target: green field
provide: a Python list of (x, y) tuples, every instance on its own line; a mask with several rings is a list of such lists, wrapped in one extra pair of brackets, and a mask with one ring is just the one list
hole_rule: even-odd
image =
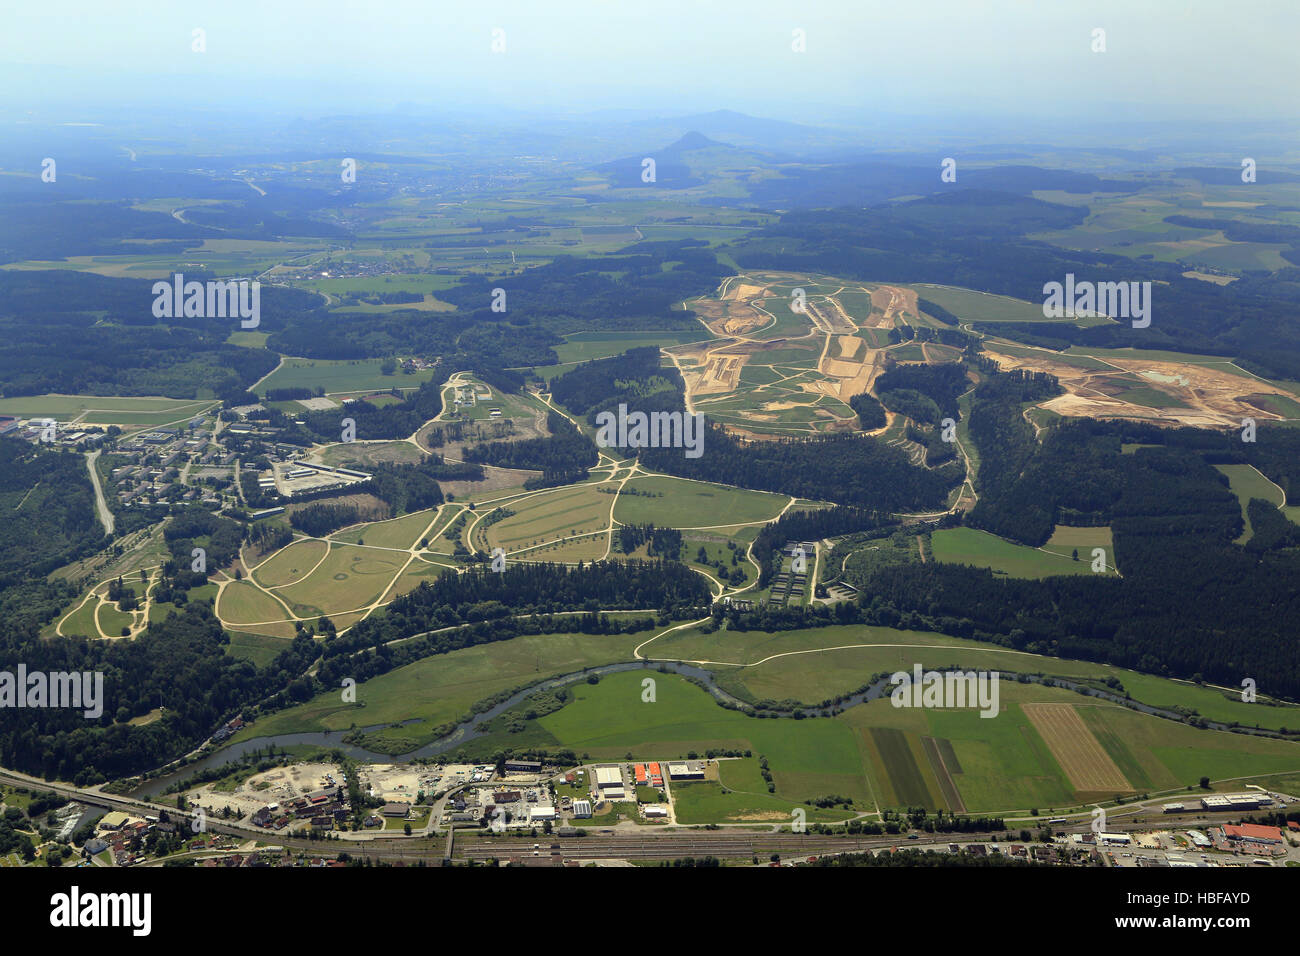
[(267, 559), (251, 572), (253, 579), (264, 587), (277, 588), (299, 581), (318, 564), (328, 551), (329, 545), (322, 541), (310, 539), (300, 539), (290, 544)]
[(185, 422), (212, 408), (215, 403), (209, 400), (196, 401), (161, 397), (119, 397), (47, 394), (0, 399), (0, 414), (24, 418), (52, 418), (61, 422), (77, 420), (90, 424), (147, 425), (162, 425), (175, 422)]
[[(481, 530), (485, 549), (501, 547), (508, 553), (521, 550), (537, 560), (567, 560), (574, 554), (588, 558), (604, 556), (607, 546), (607, 536), (602, 533), (608, 526), (613, 497), (602, 493), (591, 483), (550, 490), (503, 505), (515, 513), (486, 527), (481, 524), (475, 531), (476, 543)], [(571, 544), (555, 544), (563, 539), (584, 536)], [(495, 509), (484, 508), (481, 513), (485, 516)], [(551, 546), (541, 550), (533, 550), (545, 545)]]
[(654, 345), (665, 347), (699, 341), (710, 338), (710, 334), (701, 326), (694, 330), (674, 330), (631, 332), (578, 332), (564, 336), (565, 343), (554, 347), (560, 364), (571, 364), (616, 355), (633, 348)]
[(827, 822), (844, 820), (853, 815), (850, 811), (808, 807), (767, 792), (767, 786), (760, 774), (757, 757), (722, 760), (718, 765), (720, 781), (709, 781), (675, 782), (671, 787), (676, 821), (682, 824), (734, 823), (745, 822), (792, 823), (794, 809), (798, 807), (804, 810), (806, 820), (810, 822)]
[(369, 523), (339, 532), (331, 536), (334, 541), (362, 544), (369, 548), (381, 548), (406, 550), (416, 545), (435, 518), (437, 511), (430, 509), (387, 520)]
[[(1202, 730), (1084, 698), (1064, 689), (1001, 681), (999, 716), (988, 720), (973, 709), (898, 709), (886, 698), (853, 708), (834, 718), (758, 720), (718, 707), (706, 692), (673, 675), (658, 674), (655, 703), (641, 703), (641, 673), (607, 675), (597, 685), (576, 684), (568, 706), (531, 722), (519, 735), (498, 734), (474, 742), (475, 750), (486, 752), (514, 740), (517, 745), (571, 748), (590, 760), (671, 759), (709, 748), (745, 750), (768, 758), (776, 792), (770, 796), (742, 771), (741, 796), (728, 799), (721, 786), (675, 785), (681, 822), (701, 822), (714, 813), (725, 819), (775, 819), (789, 808), (771, 799), (800, 802), (836, 793), (866, 807), (923, 806), (981, 812), (1024, 812), (1031, 808), (1061, 808), (1097, 798), (1095, 792), (1075, 792), (1054, 754), (1020, 708), (1028, 702), (1068, 703), (1085, 713), (1097, 710), (1120, 730), (1098, 738), (1139, 781), (1166, 788), (1180, 787), (1205, 775), (1215, 778), (1300, 769), (1300, 744)], [(1126, 749), (1119, 753), (1115, 740), (1125, 741)]]
[(356, 704), (343, 703), (339, 692), (324, 693), (310, 701), (262, 719), (235, 736), (237, 740), (273, 734), (326, 730), (344, 730), (354, 724), (362, 726), (420, 719), (420, 724), (403, 726), (402, 732), (419, 740), (418, 745), (432, 740), (439, 725), (465, 717), (474, 703), (499, 693), (591, 666), (631, 659), (631, 649), (650, 635), (644, 632), (625, 635), (556, 634), (521, 636), (508, 641), (479, 645), (425, 658), (356, 685)]
[[(1064, 574), (1091, 574), (1092, 549), (1079, 548), (1079, 560), (1075, 561), (1063, 554), (1053, 553), (1014, 543), (980, 530), (964, 527), (939, 530), (930, 535), (934, 560), (946, 563), (966, 564), (991, 569), (996, 573), (1014, 577), (1035, 579)], [(1107, 568), (1105, 574), (1115, 574), (1112, 549), (1107, 548), (1105, 557)]]
[(256, 394), (264, 397), (269, 389), (304, 387), (313, 389), (318, 387), (331, 394), (372, 390), (381, 391), (393, 388), (413, 389), (434, 378), (435, 369), (427, 369), (408, 374), (399, 371), (391, 375), (381, 374), (382, 359), (332, 360), (285, 358), (284, 363), (257, 386)]
[(229, 626), (247, 625), (267, 621), (283, 621), (290, 617), (284, 607), (268, 594), (258, 589), (255, 584), (247, 581), (238, 581), (229, 584), (222, 590), (218, 601), (217, 612), (223, 623)]
[(1244, 526), (1243, 532), (1235, 540), (1239, 545), (1249, 541), (1253, 534), (1247, 508), (1249, 501), (1253, 498), (1262, 498), (1280, 507), (1285, 504), (1285, 497), (1281, 489), (1270, 481), (1251, 465), (1215, 465), (1215, 468), (1228, 477), (1231, 489), (1240, 501)]
[(1044, 316), (1042, 304), (1004, 296), (956, 287), (925, 284), (912, 286), (921, 298), (934, 303), (956, 316), (964, 322), (1040, 322), (1073, 321), (1069, 319), (1055, 319)]
[(862, 625), (839, 625), (778, 632), (748, 631), (705, 631), (689, 627), (666, 634), (641, 650), (650, 659), (731, 662), (712, 666), (717, 682), (727, 691), (748, 702), (792, 699), (812, 706), (857, 690), (878, 674), (910, 670), (916, 662), (929, 669), (950, 667), (1063, 677), (1106, 689), (1105, 682), (1119, 680), (1121, 689), (1137, 701), (1165, 709), (1188, 708), (1211, 720), (1274, 729), (1300, 727), (1300, 707), (1251, 704), (1240, 701), (1240, 692), (1150, 675), (1099, 663), (1049, 657), (942, 634)]
[(357, 609), (381, 598), (408, 559), (408, 555), (371, 548), (334, 544), (327, 558), (305, 579), (275, 592), (300, 616), (314, 617)]
[[(776, 517), (790, 500), (784, 496), (727, 487), (665, 476), (635, 478), (628, 482), (619, 497), (614, 512), (615, 519), (624, 524), (653, 523), (660, 527), (687, 528), (712, 527), (769, 521)], [(628, 489), (641, 493), (636, 495), (627, 494)]]

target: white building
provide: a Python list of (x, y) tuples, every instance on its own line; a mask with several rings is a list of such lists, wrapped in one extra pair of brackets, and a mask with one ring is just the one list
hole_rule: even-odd
[(536, 821), (540, 820), (544, 821), (548, 820), (552, 821), (556, 819), (556, 809), (552, 806), (539, 806), (530, 808), (529, 815), (530, 821)]
[(618, 767), (610, 767), (596, 767), (594, 773), (598, 789), (615, 788), (622, 788), (623, 783), (621, 771)]
[(590, 801), (585, 799), (579, 799), (574, 801), (573, 806), (573, 814), (575, 818), (590, 818), (592, 815), (592, 805)]

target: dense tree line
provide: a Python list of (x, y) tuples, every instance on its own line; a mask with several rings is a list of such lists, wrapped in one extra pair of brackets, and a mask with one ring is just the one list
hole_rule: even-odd
[(171, 557), (180, 566), (191, 567), (193, 548), (202, 547), (205, 552), (205, 563), (210, 571), (227, 566), (234, 560), (245, 537), (245, 526), (239, 522), (210, 512), (198, 507), (191, 507), (177, 513), (168, 521), (163, 533)]
[(702, 456), (688, 459), (681, 449), (641, 449), (640, 458), (646, 466), (672, 475), (866, 508), (897, 511), (942, 508), (950, 489), (962, 479), (962, 466), (954, 463), (934, 471), (912, 465), (903, 451), (866, 436), (829, 436), (803, 440), (747, 441), (731, 436), (718, 426), (710, 424), (704, 436)]
[(773, 559), (788, 542), (816, 541), (889, 526), (897, 523), (880, 512), (857, 507), (837, 506), (814, 510), (791, 510), (764, 526), (759, 532), (752, 546), (752, 555), (762, 569), (759, 587), (766, 587), (773, 575)]
[(312, 537), (323, 537), (338, 529), (358, 522), (361, 518), (360, 513), (355, 505), (340, 503), (325, 503), (317, 502), (300, 509), (295, 509), (289, 517), (292, 527)]
[(876, 397), (868, 392), (864, 392), (849, 398), (848, 403), (851, 408), (858, 416), (860, 428), (867, 431), (873, 431), (884, 427), (887, 423), (887, 417), (884, 407)]
[(0, 587), (17, 582), (30, 575), (42, 575), (103, 545), (104, 533), (96, 515), (93, 490), (84, 457), (74, 452), (31, 444), (15, 437), (0, 437), (0, 504), (4, 511), (4, 520), (0, 521)]
[(977, 482), (978, 501), (969, 518), (973, 525), (1038, 546), (1050, 536), (1053, 523), (1053, 509), (1035, 498), (1026, 498), (1017, 493), (1016, 483), (1025, 471), (1038, 448), (1033, 426), (1022, 417), (1022, 404), (1043, 399), (1060, 392), (1059, 383), (1050, 375), (1013, 370), (1007, 373), (997, 373), (984, 380), (973, 392), (968, 430), (979, 453), (980, 464)]
[[(239, 328), (239, 318), (189, 318), (158, 320), (152, 316), (152, 280), (108, 278), (74, 270), (30, 271), (0, 271), (0, 379), (5, 396), (51, 393), (117, 395), (166, 395), (178, 398), (197, 398), (242, 391), (274, 368), (278, 357), (265, 349), (227, 345), (226, 338)], [(261, 305), (263, 328), (300, 313), (317, 297), (294, 290), (271, 287), (262, 290)], [(186, 274), (187, 280), (214, 277)]]
[(484, 473), (479, 465), (466, 462), (447, 462), (441, 455), (434, 453), (415, 463), (378, 463), (371, 470), (372, 477), (367, 489), (389, 506), (390, 515), (394, 516), (438, 506), (444, 501), (439, 482), (446, 481), (475, 481), (483, 479)]
[(442, 388), (446, 378), (445, 372), (424, 383), (412, 394), (401, 401), (380, 406), (359, 399), (339, 409), (316, 411), (305, 411), (301, 417), (310, 433), (323, 442), (337, 442), (341, 440), (343, 419), (352, 419), (355, 425), (354, 439), (359, 440), (391, 440), (407, 438), (442, 411)]
[(596, 412), (607, 409), (615, 410), (620, 402), (632, 407), (638, 399), (667, 388), (681, 393), (685, 388), (677, 371), (660, 367), (660, 349), (652, 346), (631, 349), (619, 355), (585, 362), (551, 381), (552, 398), (579, 416), (587, 416), (590, 422)]
[(653, 524), (621, 525), (617, 532), (617, 541), (620, 552), (629, 554), (647, 544), (649, 556), (679, 561), (683, 545), (682, 535), (680, 531), (670, 528), (657, 527)]
[[(941, 417), (959, 417), (957, 398), (970, 388), (964, 365), (956, 364), (896, 364), (876, 378), (874, 386), (881, 403), (891, 410), (905, 414), (917, 421), (935, 425)], [(912, 415), (891, 403), (891, 394), (895, 392), (919, 394), (927, 398), (934, 411), (925, 418)]]
[[(1124, 577), (1071, 575), (1034, 581), (997, 576), (988, 570), (931, 563), (881, 567), (867, 581), (864, 611), (872, 623), (937, 629), (1042, 653), (1102, 661), (1168, 676), (1196, 677), (1235, 687), (1247, 675), (1270, 684), (1270, 693), (1300, 696), (1300, 651), (1291, 632), (1300, 612), (1300, 595), (1293, 586), (1300, 571), (1300, 551), (1285, 546), (1292, 531), (1270, 521), (1276, 507), (1251, 509), (1261, 516), (1263, 537), (1255, 548), (1233, 544), (1243, 527), (1240, 504), (1209, 459), (1229, 453), (1233, 436), (1191, 429), (1163, 431), (1150, 426), (1080, 420), (1056, 425), (1018, 473), (1006, 475), (999, 508), (986, 512), (992, 530), (1029, 544), (1041, 543), (1055, 523), (1110, 525), (1115, 543), (1106, 563), (1116, 565)], [(1122, 453), (1122, 443), (1154, 438), (1156, 446)]]
[(550, 436), (516, 441), (489, 442), (467, 447), (463, 453), (466, 461), (497, 466), (541, 471), (550, 476), (563, 476), (571, 480), (581, 480), (586, 477), (586, 470), (597, 463), (598, 455), (595, 444), (560, 413), (549, 411), (546, 420)]

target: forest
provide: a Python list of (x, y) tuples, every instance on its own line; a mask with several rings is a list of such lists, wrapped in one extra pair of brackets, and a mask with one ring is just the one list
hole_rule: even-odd
[(963, 468), (954, 462), (935, 470), (913, 466), (903, 451), (870, 437), (850, 435), (768, 441), (746, 441), (729, 435), (723, 428), (711, 424), (704, 436), (705, 453), (697, 458), (686, 458), (682, 449), (640, 449), (640, 460), (650, 468), (681, 477), (714, 482), (873, 509), (903, 511), (944, 508), (948, 493), (963, 477)]

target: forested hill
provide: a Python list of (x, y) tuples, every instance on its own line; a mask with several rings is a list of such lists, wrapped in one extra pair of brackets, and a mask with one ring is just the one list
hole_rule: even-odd
[[(865, 583), (863, 605), (873, 623), (931, 626), (957, 635), (980, 637), (1034, 652), (1105, 661), (1150, 672), (1237, 686), (1244, 677), (1254, 677), (1268, 693), (1300, 698), (1300, 644), (1295, 639), (1295, 622), (1300, 620), (1300, 554), (1288, 535), (1265, 537), (1249, 548), (1233, 543), (1243, 528), (1240, 503), (1213, 464), (1253, 462), (1268, 476), (1287, 480), (1300, 453), (1300, 436), (1285, 428), (1266, 429), (1255, 448), (1230, 435), (1193, 429), (1165, 431), (1153, 426), (1080, 420), (1055, 426), (1019, 472), (1009, 469), (990, 486), (982, 464), (983, 506), (969, 517), (989, 530), (1031, 544), (1041, 543), (1055, 524), (1110, 525), (1114, 541), (1112, 560), (1123, 578), (1077, 575), (1025, 580), (997, 576), (988, 570), (933, 563), (882, 568)], [(1124, 442), (1156, 445), (1122, 453)]]
[(84, 456), (73, 451), (44, 448), (13, 437), (0, 437), (0, 511), (5, 516), (0, 522), (0, 589), (32, 575), (40, 576), (102, 545), (105, 534), (96, 516), (94, 494)]

